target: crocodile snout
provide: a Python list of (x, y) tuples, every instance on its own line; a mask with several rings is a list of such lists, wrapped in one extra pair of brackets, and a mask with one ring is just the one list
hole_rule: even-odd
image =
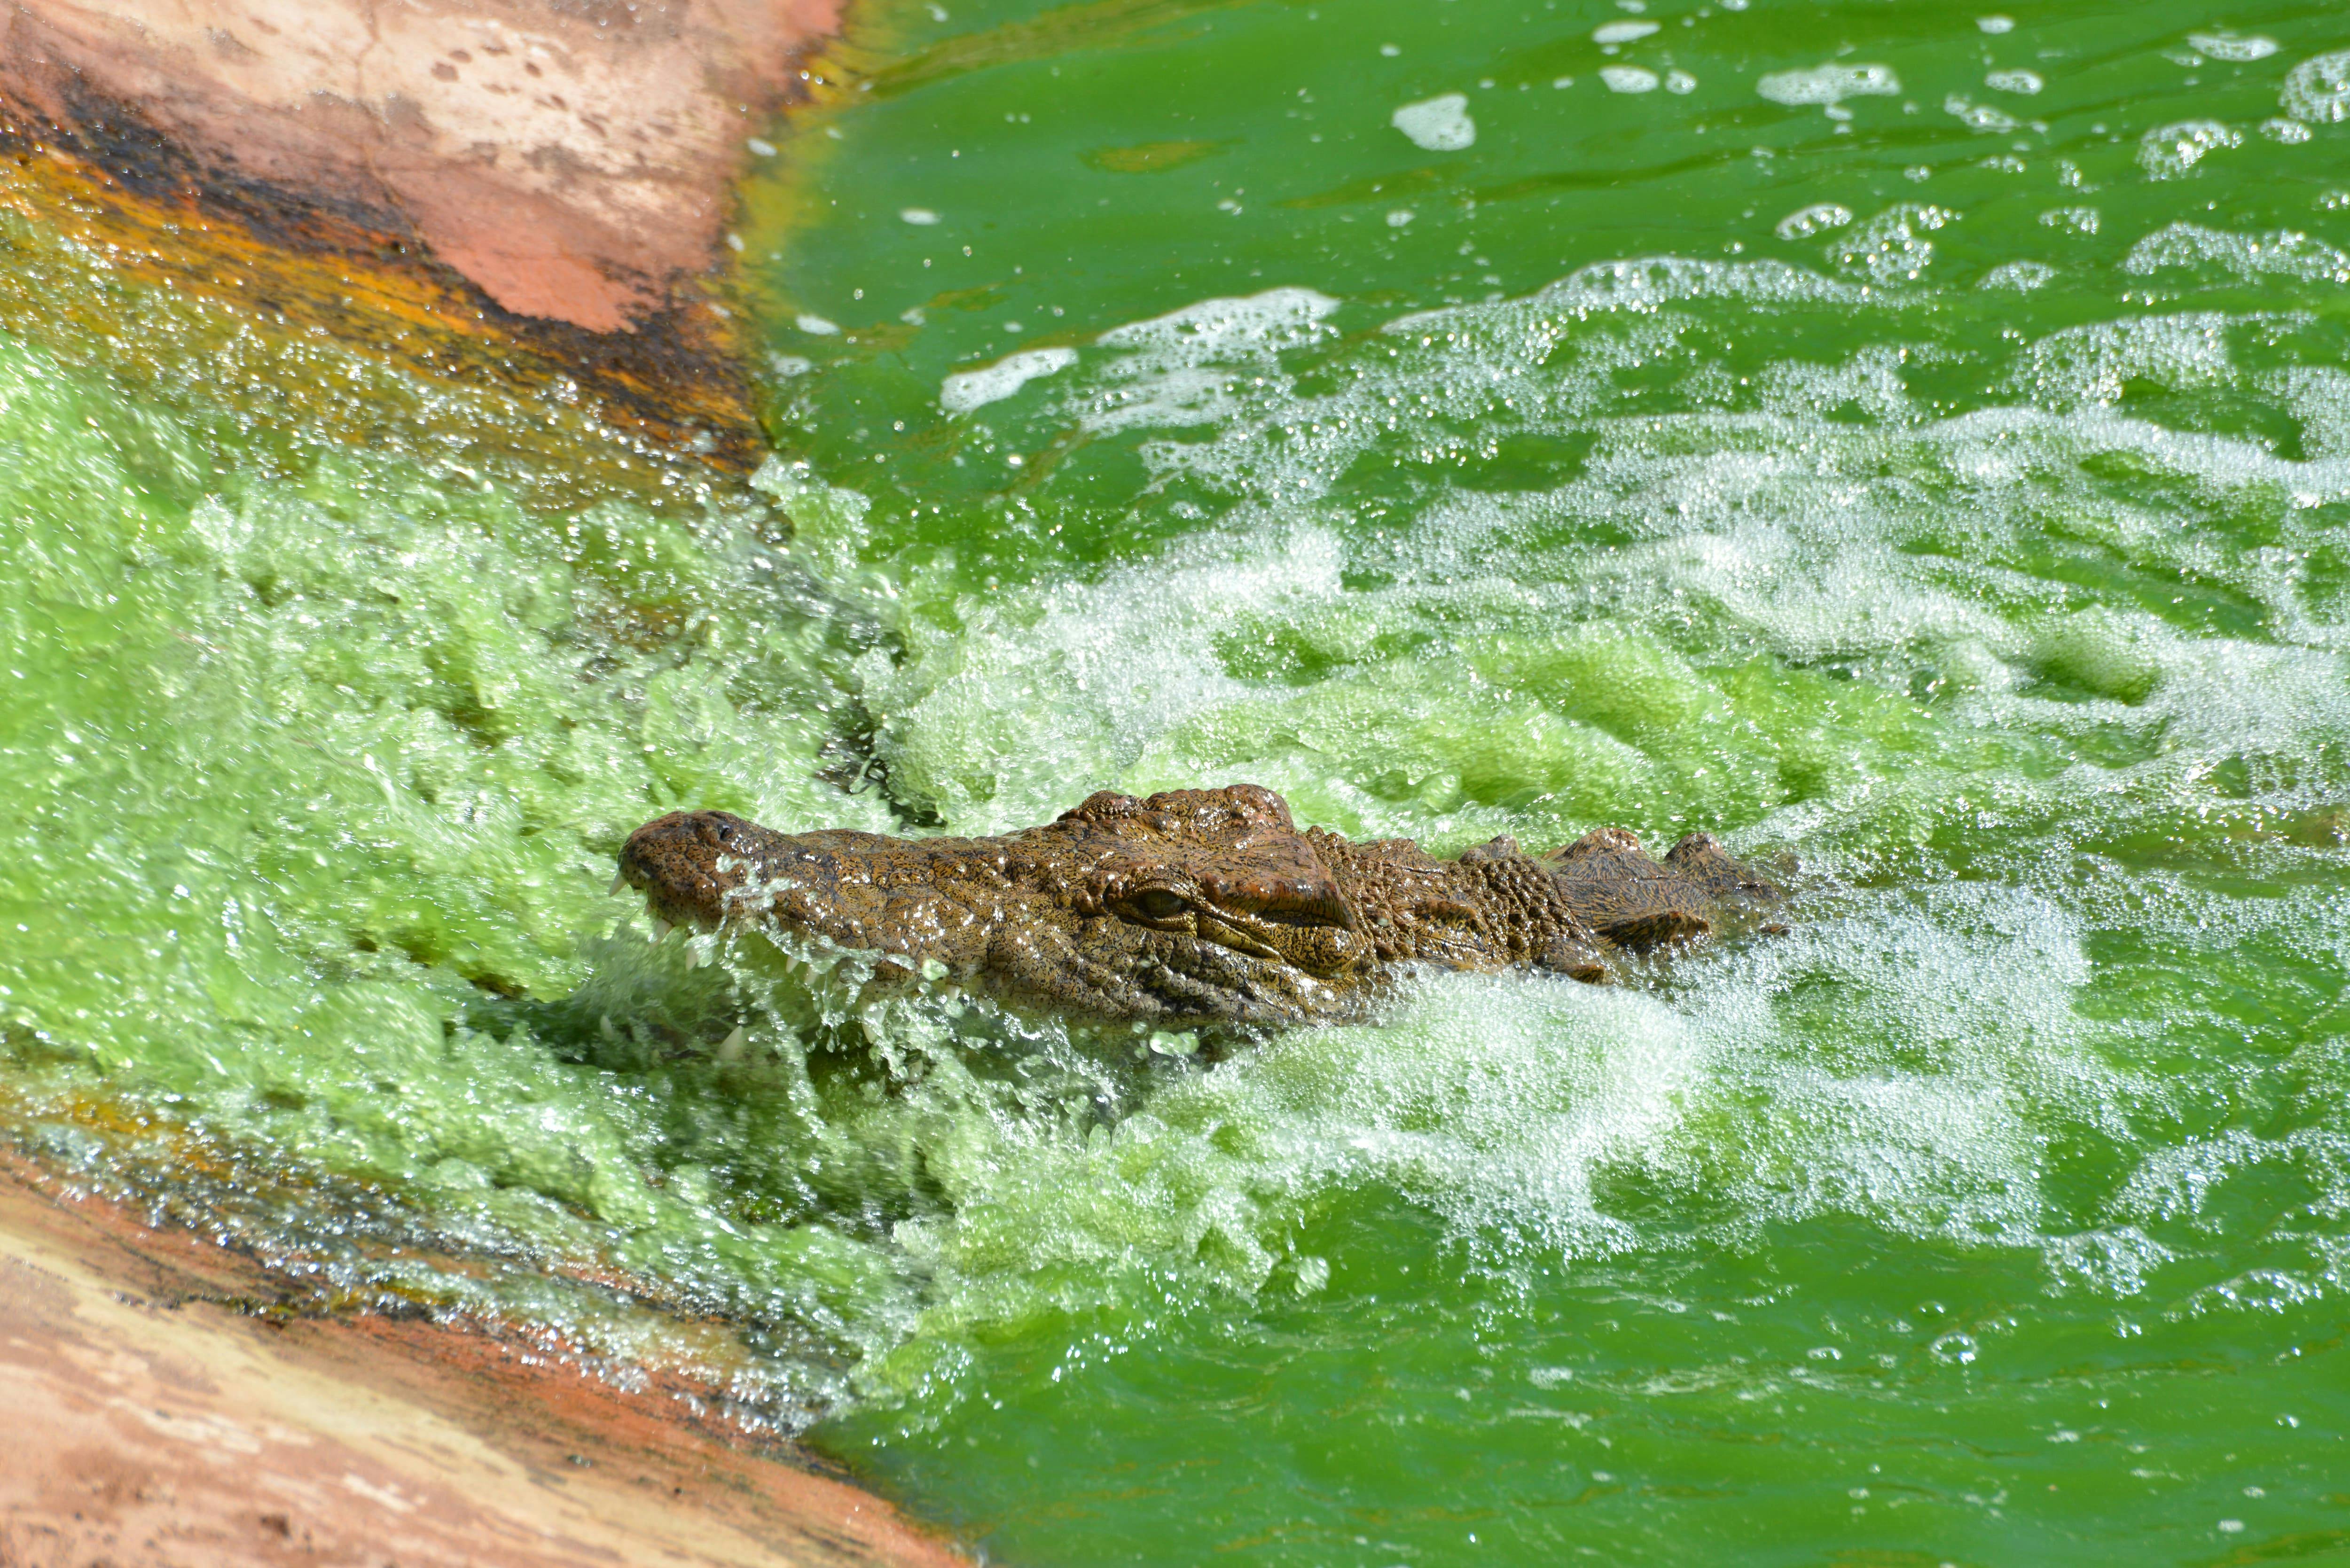
[(668, 814), (639, 828), (624, 845), (619, 858), (619, 877), (625, 884), (644, 893), (654, 918), (671, 923), (688, 921), (714, 926), (723, 918), (724, 895), (743, 880), (740, 870), (720, 871), (720, 858), (741, 856), (752, 836), (764, 834), (757, 826), (730, 813), (710, 810)]

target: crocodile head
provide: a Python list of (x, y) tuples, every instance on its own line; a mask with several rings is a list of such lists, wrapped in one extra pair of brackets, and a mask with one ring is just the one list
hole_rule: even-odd
[(1100, 792), (1049, 825), (997, 837), (903, 839), (839, 829), (785, 836), (722, 811), (671, 814), (639, 828), (621, 852), (621, 878), (644, 893), (655, 920), (700, 926), (759, 925), (887, 955), (878, 979), (949, 973), (1018, 1004), (1098, 1017), (1172, 1023), (1290, 1022), (1351, 1012), (1378, 956), (1340, 886), (1277, 794), (1257, 785), (1134, 796)]

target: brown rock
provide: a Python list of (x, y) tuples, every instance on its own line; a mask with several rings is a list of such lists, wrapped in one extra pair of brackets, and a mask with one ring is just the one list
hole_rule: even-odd
[(728, 185), (745, 156), (745, 137), (792, 83), (796, 53), (834, 27), (841, 0), (17, 0), (0, 13), (0, 101), (24, 117), (101, 140), (138, 129), (165, 139), (202, 164), (339, 211), (375, 229), (408, 234), (508, 311), (608, 333), (625, 330), (667, 304), (672, 281), (706, 265), (720, 237)]
[(60, 1204), (27, 1187), (0, 1168), (0, 1562), (11, 1568), (210, 1568), (260, 1563), (546, 1568), (593, 1563), (879, 1565), (950, 1568), (960, 1560), (852, 1485), (793, 1465), (791, 1449), (755, 1453), (691, 1424), (681, 1403), (660, 1393), (629, 1395), (582, 1375), (554, 1355), (428, 1323), (364, 1315), (274, 1321), (251, 1310), (275, 1288), (266, 1272), (185, 1234), (152, 1231), (101, 1203)]

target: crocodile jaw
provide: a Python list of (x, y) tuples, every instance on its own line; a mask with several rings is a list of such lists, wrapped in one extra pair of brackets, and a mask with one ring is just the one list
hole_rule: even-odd
[[(1115, 1020), (1179, 1023), (1293, 1022), (1351, 1012), (1374, 961), (1369, 941), (1336, 919), (1295, 877), (1167, 877), (1165, 867), (1067, 852), (1075, 829), (1045, 829), (993, 839), (899, 839), (841, 829), (787, 836), (718, 811), (671, 814), (639, 828), (622, 849), (619, 881), (643, 893), (658, 935), (671, 924), (709, 929), (743, 923), (885, 955), (884, 981), (943, 971), (1018, 1006)], [(1134, 888), (1173, 880), (1198, 900), (1180, 918), (1154, 921), (1133, 913)]]

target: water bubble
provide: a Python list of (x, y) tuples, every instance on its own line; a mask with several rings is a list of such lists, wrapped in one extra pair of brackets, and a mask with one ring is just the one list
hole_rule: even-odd
[(2009, 69), (1991, 72), (1986, 78), (1987, 85), (1997, 90), (2026, 95), (2037, 94), (2044, 88), (2044, 79), (2036, 73), (2026, 69)]
[(1685, 70), (1674, 69), (1666, 74), (1663, 84), (1667, 91), (1678, 95), (1687, 95), (1694, 91), (1698, 85), (1697, 79)]
[(2026, 293), (2040, 288), (2055, 276), (2056, 269), (2045, 264), (2025, 260), (2002, 264), (1985, 275), (1980, 286), (1991, 289), (2007, 289)]
[(2153, 180), (2186, 178), (2205, 157), (2215, 151), (2241, 146), (2242, 135), (2221, 121), (2205, 119), (2178, 122), (2151, 130), (2142, 137), (2137, 156), (2138, 163)]
[(2338, 123), (2350, 119), (2350, 50), (2317, 56), (2294, 67), (2287, 75), (2282, 92), (2282, 102), (2289, 117), (2318, 124)]
[(815, 314), (803, 312), (795, 317), (795, 323), (801, 331), (814, 336), (827, 336), (837, 335), (842, 330), (837, 323)]
[(1659, 77), (1653, 71), (1634, 66), (1609, 66), (1602, 68), (1600, 74), (1604, 82), (1611, 91), (1626, 94), (1640, 94), (1654, 90), (1659, 84)]
[(2310, 140), (2314, 133), (2309, 126), (2298, 120), (2281, 118), (2272, 118), (2263, 121), (2259, 128), (2264, 137), (2280, 144), (2295, 145)]
[(899, 214), (902, 222), (918, 226), (929, 226), (938, 224), (941, 221), (941, 215), (935, 211), (920, 207), (908, 207), (900, 210)]
[(2098, 232), (2101, 221), (2099, 210), (2092, 207), (2077, 206), (2050, 210), (2040, 214), (2039, 221), (2043, 225), (2083, 235), (2093, 235)]
[(1958, 213), (1933, 204), (1898, 203), (1831, 242), (1826, 251), (1829, 261), (1841, 270), (1858, 273), (1877, 285), (1918, 280), (1932, 257), (1933, 244), (1922, 236), (1958, 219)]
[(1603, 46), (1621, 45), (1651, 36), (1659, 31), (1660, 25), (1653, 21), (1636, 20), (1606, 23), (1596, 28), (1592, 35), (1593, 40)]
[(1783, 217), (1773, 228), (1778, 238), (1790, 241), (1810, 238), (1820, 233), (1847, 225), (1853, 221), (1855, 215), (1852, 210), (1839, 203), (1823, 202), (1803, 208)]
[(1388, 226), (1399, 229), (1408, 225), (1413, 221), (1415, 215), (1412, 211), (1406, 209), (1397, 209), (1387, 213), (1385, 221)]
[(1221, 297), (1200, 301), (1163, 316), (1119, 327), (1099, 335), (1097, 345), (1120, 351), (1070, 410), (1087, 429), (1099, 435), (1138, 427), (1212, 424), (1235, 416), (1240, 404), (1229, 369), (1245, 366), (1266, 372), (1253, 384), (1266, 390), (1289, 384), (1278, 371), (1277, 355), (1330, 336), (1326, 319), (1339, 308), (1339, 301), (1312, 290), (1287, 286), (1242, 297)]
[(2264, 58), (2278, 52), (2279, 45), (2275, 39), (2263, 36), (2239, 36), (2228, 34), (2199, 33), (2189, 35), (2188, 43), (2197, 51), (2211, 58), (2232, 63), (2246, 63)]
[(1944, 110), (1979, 132), (2003, 134), (2018, 130), (2020, 122), (2004, 111), (1989, 105), (1978, 105), (1963, 95), (1952, 94), (1945, 97)]
[(2292, 230), (2244, 235), (2183, 223), (2169, 225), (2140, 240), (2123, 260), (2122, 269), (2132, 275), (2145, 275), (2163, 269), (2211, 267), (2241, 279), (2267, 273), (2314, 282), (2350, 283), (2350, 254)]
[(2012, 31), (2016, 25), (2012, 17), (1995, 14), (1977, 17), (1977, 26), (1981, 32), (1991, 35), (2001, 35)]

